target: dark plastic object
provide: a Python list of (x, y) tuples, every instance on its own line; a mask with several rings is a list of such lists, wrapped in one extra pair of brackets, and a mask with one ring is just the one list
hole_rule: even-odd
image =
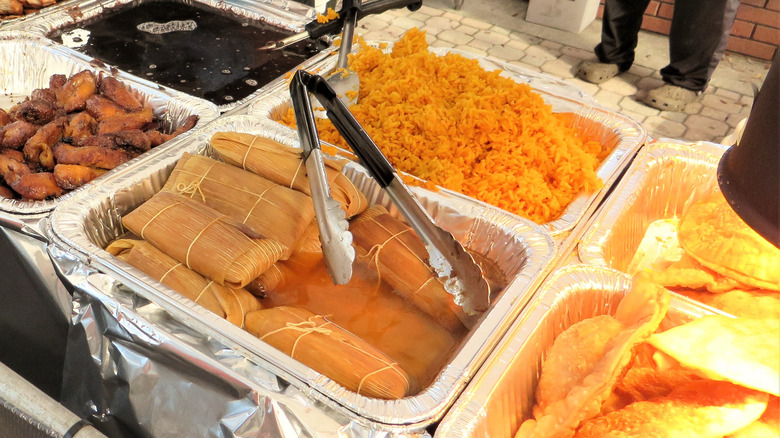
[(726, 199), (739, 216), (752, 228), (771, 243), (780, 249), (780, 114), (778, 110), (780, 98), (780, 60), (776, 56), (764, 83), (755, 100), (743, 134), (739, 144), (731, 147), (723, 156), (718, 166), (718, 183)]

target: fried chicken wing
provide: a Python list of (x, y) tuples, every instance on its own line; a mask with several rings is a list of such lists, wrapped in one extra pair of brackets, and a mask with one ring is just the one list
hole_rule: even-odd
[(57, 164), (54, 168), (53, 172), (57, 185), (63, 189), (68, 190), (73, 190), (91, 181), (106, 172), (108, 170), (95, 168), (79, 165), (61, 164)]
[(142, 110), (130, 113), (116, 115), (99, 121), (97, 134), (112, 133), (136, 129), (142, 129), (147, 125), (153, 121), (153, 113), (151, 109), (147, 108)]
[(103, 169), (112, 169), (132, 158), (125, 150), (91, 146), (76, 147), (63, 143), (58, 143), (54, 148), (54, 154), (56, 159), (59, 164), (77, 164), (89, 167), (95, 167)]
[(49, 84), (49, 88), (55, 92), (55, 98), (56, 96), (56, 92), (61, 88), (67, 83), (67, 77), (63, 74), (54, 74), (50, 77)]
[(24, 198), (34, 200), (42, 200), (54, 197), (60, 196), (65, 192), (57, 184), (53, 174), (49, 172), (43, 172), (39, 173), (32, 173), (24, 175), (8, 184)]
[(574, 438), (609, 437), (615, 438), (646, 437), (691, 438), (719, 438), (743, 428), (759, 418), (766, 408), (769, 395), (726, 382), (699, 380), (690, 382), (666, 396), (647, 401), (636, 402), (622, 409), (585, 422), (577, 432)]
[(4, 185), (0, 185), (0, 198), (10, 199), (14, 199), (17, 197), (14, 191), (10, 188)]
[(11, 119), (8, 114), (7, 112), (0, 108), (0, 128), (10, 123), (11, 123)]
[(57, 0), (21, 0), (25, 8), (38, 9), (55, 4)]
[(106, 97), (96, 94), (87, 99), (86, 104), (86, 111), (93, 117), (98, 120), (108, 119), (108, 118), (113, 117), (118, 114), (126, 114), (127, 112), (121, 107)]
[(25, 158), (32, 163), (37, 163), (47, 170), (52, 170), (55, 164), (52, 147), (61, 140), (65, 129), (65, 125), (67, 122), (67, 118), (63, 117), (47, 124), (38, 130), (26, 143), (23, 150)]
[(6, 183), (13, 188), (13, 184), (23, 176), (32, 173), (31, 169), (22, 161), (17, 159), (9, 154), (2, 153), (4, 154), (0, 154), (0, 174)]
[(181, 134), (190, 130), (196, 125), (199, 120), (199, 115), (189, 115), (183, 124), (172, 133), (172, 137), (175, 137)]
[(136, 129), (132, 130), (122, 131), (113, 134), (116, 146), (124, 149), (128, 149), (131, 153), (142, 153), (149, 150), (151, 147), (151, 143), (149, 138), (143, 131)]
[(24, 155), (22, 151), (13, 149), (3, 149), (0, 153), (0, 155), (2, 155), (23, 163), (24, 161)]
[(80, 112), (72, 116), (65, 128), (64, 137), (67, 137), (71, 143), (93, 136), (97, 129), (97, 121), (86, 111), (84, 112)]
[(0, 138), (0, 145), (4, 148), (18, 149), (24, 146), (27, 141), (37, 132), (38, 127), (24, 120), (20, 120), (11, 123), (5, 126), (2, 132), (2, 138)]
[(666, 313), (669, 301), (669, 293), (663, 288), (651, 282), (645, 275), (639, 274), (635, 278), (631, 289), (620, 302), (614, 317), (606, 315), (584, 320), (574, 325), (557, 337), (543, 365), (536, 394), (537, 405), (534, 409), (534, 420), (525, 421), (518, 432), (517, 437), (570, 437), (581, 423), (597, 415), (632, 358), (632, 349), (642, 342), (656, 330)]
[(86, 109), (86, 100), (97, 92), (97, 79), (92, 71), (84, 70), (71, 76), (67, 82), (60, 88), (56, 90), (58, 106), (69, 112)]
[(27, 100), (20, 105), (19, 114), (24, 120), (37, 125), (43, 125), (53, 120), (55, 116), (55, 106), (43, 100)]
[(99, 87), (100, 93), (105, 96), (118, 105), (130, 112), (136, 112), (143, 109), (143, 105), (139, 99), (123, 84), (115, 78), (111, 77), (105, 77), (101, 79)]

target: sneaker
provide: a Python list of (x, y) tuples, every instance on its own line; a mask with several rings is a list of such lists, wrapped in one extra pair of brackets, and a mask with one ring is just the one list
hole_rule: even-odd
[(657, 88), (649, 91), (646, 96), (640, 99), (640, 101), (651, 107), (664, 111), (681, 111), (689, 103), (696, 101), (700, 93), (692, 90), (669, 84), (665, 84)]
[(621, 73), (617, 64), (612, 64), (590, 61), (586, 61), (581, 64), (576, 76), (585, 81), (596, 84), (599, 84), (616, 76)]

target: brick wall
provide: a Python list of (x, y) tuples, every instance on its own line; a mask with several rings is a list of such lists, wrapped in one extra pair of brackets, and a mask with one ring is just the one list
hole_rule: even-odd
[[(742, 0), (730, 35), (726, 50), (766, 60), (772, 60), (780, 43), (780, 0)], [(673, 12), (674, 0), (651, 0), (645, 12), (642, 29), (663, 34), (669, 33)], [(602, 17), (604, 0), (601, 0), (598, 17)]]

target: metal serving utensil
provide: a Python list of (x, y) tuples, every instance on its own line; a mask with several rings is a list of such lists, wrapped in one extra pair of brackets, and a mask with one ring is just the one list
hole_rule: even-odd
[(349, 231), (345, 213), (340, 204), (331, 197), (331, 193), (324, 166), (321, 147), (316, 128), (310, 97), (301, 77), (304, 72), (300, 70), (293, 76), (290, 89), (300, 143), (303, 149), (303, 156), (308, 176), (318, 229), (327, 271), (336, 285), (345, 284), (352, 278), (352, 267), (355, 257), (355, 251), (352, 246), (353, 236)]
[(490, 288), (481, 269), (474, 259), (450, 233), (437, 226), (429, 215), (398, 176), (394, 168), (332, 89), (324, 78), (299, 70), (296, 74), (309, 91), (325, 106), (328, 117), (359, 158), (362, 164), (379, 184), (389, 195), (402, 214), (422, 240), (429, 254), (429, 264), (436, 272), (447, 291), (454, 296), (454, 302), (463, 308), (466, 313), (470, 315), (487, 310), (490, 303)]
[(422, 0), (379, 0), (369, 1), (363, 4), (346, 0), (342, 2), (342, 7), (338, 12), (339, 18), (328, 21), (324, 23), (319, 23), (315, 20), (307, 24), (304, 31), (278, 41), (272, 41), (257, 50), (278, 50), (309, 38), (316, 39), (326, 35), (338, 34), (342, 30), (346, 18), (351, 15), (351, 11), (355, 13), (355, 21), (359, 20), (369, 15), (378, 14), (391, 9), (395, 9), (406, 7), (411, 11), (415, 11), (422, 6)]
[(354, 31), (357, 21), (357, 11), (361, 4), (361, 0), (344, 0), (344, 6), (351, 2), (354, 7), (348, 8), (344, 19), (341, 40), (336, 68), (327, 78), (328, 83), (348, 106), (354, 105), (357, 101), (360, 83), (358, 74), (354, 71), (348, 68), (348, 54), (350, 53), (353, 43)]

